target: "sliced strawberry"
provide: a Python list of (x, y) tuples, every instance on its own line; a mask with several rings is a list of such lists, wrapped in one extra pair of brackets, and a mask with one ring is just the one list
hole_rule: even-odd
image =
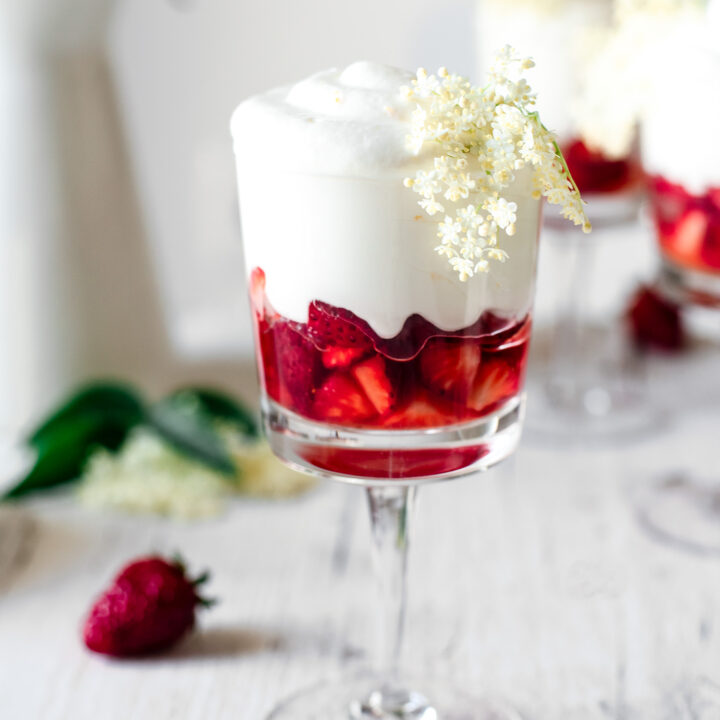
[(707, 193), (707, 197), (717, 211), (720, 211), (720, 186), (715, 188), (710, 188)]
[(700, 255), (700, 251), (708, 228), (708, 218), (702, 210), (696, 209), (690, 209), (677, 224), (672, 235), (664, 238), (664, 247), (673, 256), (684, 262), (696, 262)]
[(420, 391), (407, 403), (400, 407), (385, 419), (384, 426), (389, 428), (406, 429), (424, 427), (439, 427), (459, 422), (465, 418), (444, 405), (440, 400), (433, 398), (428, 394)]
[(280, 401), (278, 379), (275, 361), (275, 350), (274, 335), (266, 323), (262, 319), (258, 318), (256, 324), (256, 331), (257, 335), (256, 350), (260, 378), (265, 387), (267, 393), (276, 400)]
[(504, 401), (515, 395), (520, 389), (521, 378), (518, 366), (512, 365), (500, 358), (493, 358), (482, 365), (472, 389), (468, 401), (468, 407), (477, 412), (489, 412), (495, 409)]
[(343, 368), (347, 367), (360, 358), (366, 353), (365, 349), (357, 347), (330, 347), (322, 353), (322, 363), (327, 368)]
[(373, 406), (352, 378), (344, 372), (337, 372), (330, 375), (324, 384), (316, 392), (313, 410), (315, 417), (323, 420), (341, 422), (356, 422), (367, 419), (376, 414)]
[(312, 344), (295, 329), (292, 324), (286, 321), (275, 322), (272, 328), (274, 339), (273, 349), (275, 354), (273, 358), (265, 358), (265, 368), (274, 364), (281, 384), (291, 399), (293, 403), (286, 403), (286, 397), (280, 397), (279, 401), (285, 404), (290, 404), (292, 409), (304, 414), (308, 412), (312, 404), (312, 395), (315, 382), (315, 366), (316, 352)]
[(262, 315), (263, 311), (265, 294), (265, 286), (266, 284), (264, 271), (257, 267), (251, 271), (249, 281), (249, 289), (251, 304), (254, 311)]
[(720, 270), (720, 209), (709, 214), (708, 220), (708, 224), (701, 250), (700, 256), (704, 265), (715, 270)]
[(420, 354), (420, 368), (423, 379), (427, 387), (432, 391), (436, 392), (449, 399), (464, 402), (467, 397), (481, 361), (482, 352), (478, 342), (471, 340), (463, 340), (436, 338), (429, 341)]
[(391, 383), (386, 373), (385, 361), (382, 356), (377, 355), (356, 365), (352, 369), (352, 374), (378, 413), (382, 416), (389, 411), (395, 403), (395, 394)]
[(308, 315), (308, 333), (317, 347), (323, 350), (331, 346), (342, 347), (353, 347), (369, 351), (372, 345), (371, 340), (353, 323), (340, 315), (337, 309), (325, 303), (314, 301), (310, 305)]

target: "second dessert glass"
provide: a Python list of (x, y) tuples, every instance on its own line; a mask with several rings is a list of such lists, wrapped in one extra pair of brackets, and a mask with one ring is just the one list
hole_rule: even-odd
[[(643, 158), (651, 178), (651, 211), (656, 229), (660, 259), (658, 289), (673, 301), (683, 306), (685, 314), (700, 313), (714, 319), (713, 326), (719, 328), (720, 312), (720, 145), (717, 140), (717, 118), (720, 111), (720, 50), (717, 39), (720, 28), (720, 1), (712, 0), (704, 12), (692, 15), (668, 28), (662, 39), (648, 86), (652, 88), (642, 120)], [(637, 493), (636, 506), (643, 524), (656, 535), (674, 544), (699, 553), (720, 554), (720, 477), (716, 463), (704, 473), (690, 467), (696, 455), (685, 449), (682, 468), (644, 485)], [(679, 105), (666, 89), (683, 84), (689, 100)], [(705, 396), (710, 403), (720, 386), (716, 376), (711, 378)], [(714, 428), (720, 427), (716, 398), (712, 409)]]
[(611, 156), (588, 148), (575, 110), (579, 110), (588, 83), (607, 83), (607, 78), (595, 71), (596, 53), (613, 24), (614, 0), (476, 0), (476, 43), (479, 70), (488, 68), (495, 37), (501, 37), (532, 54), (538, 65), (530, 78), (539, 95), (539, 107), (544, 121), (557, 133), (572, 176), (588, 204), (587, 211), (596, 232), (588, 239), (549, 212), (545, 217), (543, 244), (556, 262), (551, 264), (553, 274), (548, 284), (555, 299), (554, 321), (544, 334), (543, 352), (537, 353), (531, 364), (530, 379), (532, 398), (527, 420), (528, 431), (537, 441), (563, 444), (569, 441), (618, 441), (652, 429), (657, 420), (656, 410), (647, 403), (642, 370), (632, 353), (615, 315), (622, 300), (622, 288), (615, 287), (611, 319), (607, 307), (602, 314), (592, 313), (593, 294), (608, 284), (602, 273), (602, 256), (613, 252), (619, 234), (636, 219), (644, 188), (643, 175), (632, 145)]
[(519, 440), (524, 405), (523, 390), (535, 279), (541, 193), (551, 194), (573, 221), (586, 224), (579, 196), (553, 139), (534, 114), (522, 72), (529, 64), (505, 50), (484, 91), (441, 69), (436, 77), (419, 70), (416, 78), (401, 71), (370, 63), (357, 63), (248, 100), (237, 108), (232, 125), (237, 161), (240, 202), (266, 432), (276, 454), (298, 470), (367, 487), (375, 566), (382, 601), (380, 661), (373, 672), (316, 687), (287, 700), (269, 716), (275, 720), (470, 720), (511, 719), (519, 716), (501, 703), (471, 698), (433, 678), (409, 678), (400, 666), (406, 603), (406, 568), (417, 485), (485, 470), (512, 454)]

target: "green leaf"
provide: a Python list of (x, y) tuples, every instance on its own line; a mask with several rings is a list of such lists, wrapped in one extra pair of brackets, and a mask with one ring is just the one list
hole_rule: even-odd
[(258, 427), (252, 413), (240, 403), (219, 391), (205, 388), (183, 388), (148, 409), (141, 397), (130, 385), (113, 382), (99, 382), (82, 387), (53, 412), (28, 438), (29, 445), (35, 449), (37, 456), (33, 469), (4, 497), (17, 498), (29, 493), (74, 481), (80, 476), (89, 456), (99, 447), (114, 451), (120, 448), (130, 431), (138, 425), (146, 424), (182, 454), (228, 475), (236, 475), (236, 467), (216, 429), (217, 422), (229, 424), (246, 436), (257, 437)]
[(204, 415), (209, 422), (220, 421), (231, 425), (242, 434), (254, 438), (259, 436), (259, 429), (254, 414), (239, 401), (220, 391), (208, 388), (188, 387), (177, 390), (167, 398), (168, 402)]
[(78, 422), (86, 424), (88, 428), (98, 428), (105, 426), (130, 429), (141, 422), (145, 413), (144, 403), (136, 391), (128, 385), (118, 383), (102, 382), (84, 386), (63, 403), (51, 416), (34, 431), (28, 439), (28, 443), (41, 454), (57, 447), (59, 443), (64, 442), (65, 426)]
[(37, 452), (35, 464), (28, 474), (6, 494), (4, 498), (18, 498), (33, 492), (72, 482), (79, 477), (89, 456), (99, 447), (113, 451), (121, 446), (131, 429), (143, 421), (145, 412), (142, 402), (138, 395), (128, 387), (104, 383), (87, 386), (76, 393), (52, 414), (50, 418), (34, 431), (27, 441)]
[(236, 475), (236, 467), (222, 440), (206, 416), (179, 403), (170, 397), (152, 406), (148, 412), (148, 421), (150, 426), (167, 442), (184, 455), (228, 475)]

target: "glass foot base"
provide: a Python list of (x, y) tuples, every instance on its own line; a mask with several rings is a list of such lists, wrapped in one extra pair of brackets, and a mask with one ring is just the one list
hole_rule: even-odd
[(579, 385), (557, 378), (546, 376), (529, 381), (525, 429), (528, 439), (565, 441), (573, 439), (588, 442), (596, 441), (600, 442), (631, 439), (661, 429), (663, 422), (663, 416), (659, 409), (650, 401), (642, 388), (622, 379)]
[(380, 691), (373, 691), (363, 700), (351, 702), (349, 708), (349, 717), (353, 720), (371, 720), (379, 718), (402, 718), (406, 720), (436, 720), (438, 716), (436, 710), (425, 696), (413, 691), (387, 689)]
[(645, 529), (658, 539), (685, 550), (699, 554), (720, 555), (720, 479), (706, 480), (681, 473), (677, 473), (648, 484), (636, 492), (634, 502), (638, 518)]
[(281, 704), (268, 716), (267, 720), (523, 720), (518, 712), (499, 701), (467, 696), (453, 687), (443, 686), (431, 681), (414, 680), (413, 685), (423, 688), (426, 693), (388, 688), (372, 691), (367, 689), (373, 686), (372, 679), (366, 677), (338, 682), (329, 682), (298, 693)]

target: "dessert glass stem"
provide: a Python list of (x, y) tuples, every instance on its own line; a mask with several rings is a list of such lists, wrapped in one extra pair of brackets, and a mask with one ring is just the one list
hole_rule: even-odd
[[(563, 307), (555, 329), (553, 347), (553, 357), (551, 363), (551, 381), (563, 378), (569, 383), (566, 392), (575, 397), (582, 391), (587, 380), (586, 339), (588, 304), (594, 264), (595, 243), (583, 237), (566, 237), (566, 248), (568, 273), (566, 277), (568, 283), (562, 294)], [(566, 399), (574, 402), (576, 397)]]
[(400, 690), (397, 686), (399, 669), (402, 657), (407, 601), (407, 575), (410, 528), (416, 496), (417, 488), (404, 486), (396, 487), (377, 486), (366, 489), (370, 514), (372, 541), (372, 557), (378, 588), (379, 604), (375, 668), (386, 687), (378, 690)]

